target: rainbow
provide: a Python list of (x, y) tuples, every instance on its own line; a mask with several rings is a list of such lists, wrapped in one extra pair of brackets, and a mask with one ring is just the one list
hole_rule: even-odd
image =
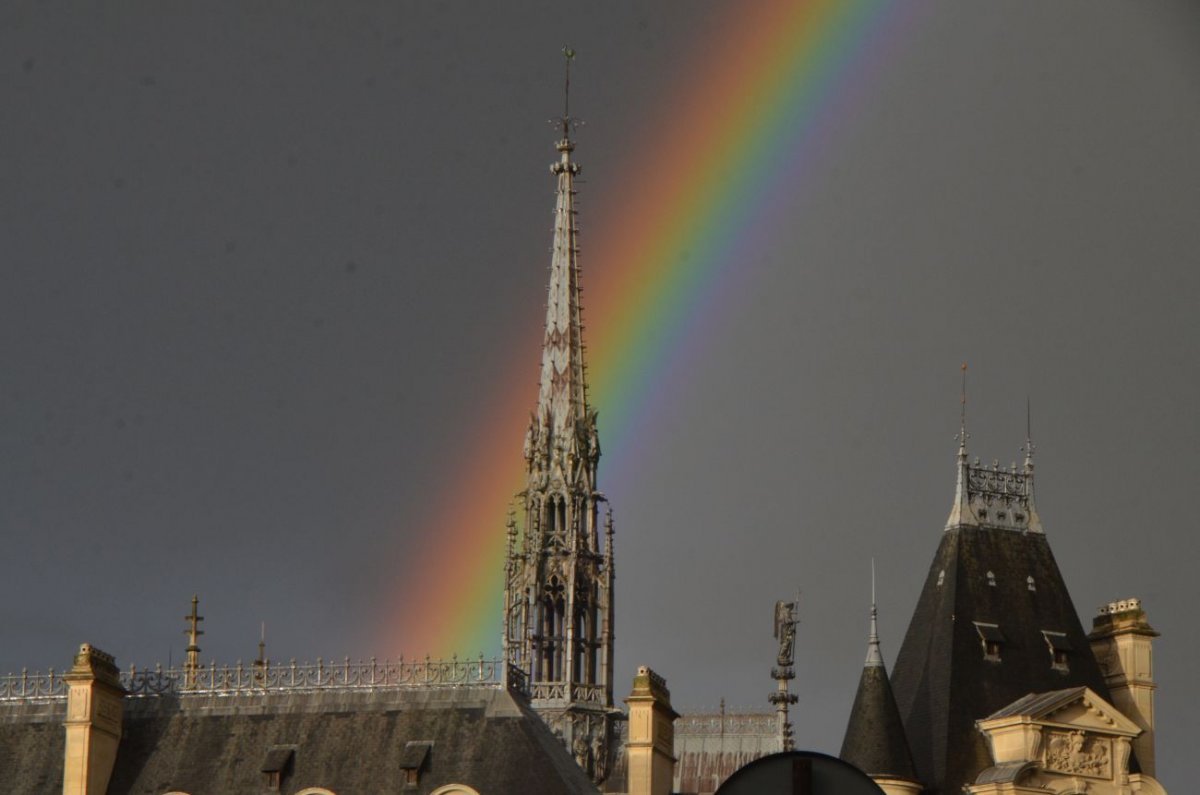
[[(623, 471), (622, 460), (632, 460), (669, 379), (680, 377), (681, 364), (703, 335), (698, 325), (733, 279), (746, 278), (748, 264), (795, 205), (799, 179), (844, 125), (868, 79), (875, 74), (912, 16), (909, 4), (870, 0), (776, 0), (732, 4), (694, 47), (694, 61), (681, 70), (682, 99), (664, 110), (641, 140), (654, 142), (610, 185), (640, 185), (632, 195), (617, 188), (593, 201), (599, 217), (584, 224), (587, 247), (583, 259), (591, 405), (598, 407), (605, 452), (600, 474)], [(537, 394), (522, 367), (462, 456), (468, 471), (457, 473), (418, 547), (407, 555), (397, 600), (386, 606), (388, 651), (409, 654), (495, 654), (499, 648), (506, 510), (523, 484), (522, 437)]]

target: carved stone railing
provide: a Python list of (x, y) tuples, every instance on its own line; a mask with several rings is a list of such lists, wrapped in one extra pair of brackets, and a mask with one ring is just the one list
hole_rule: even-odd
[(532, 700), (556, 700), (567, 701), (569, 692), (571, 701), (604, 705), (607, 700), (607, 691), (603, 685), (586, 684), (559, 682), (542, 682), (529, 685), (528, 690), (529, 695)]
[(502, 662), (480, 658), (478, 660), (416, 661), (379, 662), (375, 660), (352, 662), (348, 657), (339, 662), (326, 662), (319, 658), (315, 664), (290, 662), (281, 664), (218, 666), (214, 663), (191, 672), (183, 668), (139, 670), (134, 668), (122, 675), (122, 683), (131, 695), (157, 695), (166, 693), (232, 695), (243, 693), (271, 691), (351, 690), (395, 688), (464, 687), (504, 687)]
[(711, 713), (684, 715), (677, 719), (674, 726), (676, 736), (687, 735), (752, 735), (775, 736), (778, 732), (777, 714), (773, 713), (729, 713), (724, 715)]
[(33, 702), (66, 699), (68, 689), (61, 673), (50, 668), (46, 673), (36, 672), (31, 673), (24, 669), (18, 674), (0, 675), (0, 702)]
[[(242, 664), (218, 666), (215, 662), (192, 670), (180, 667), (139, 669), (135, 666), (121, 673), (121, 683), (129, 695), (140, 697), (168, 695), (216, 695), (221, 696), (282, 691), (364, 690), (398, 688), (508, 688), (525, 693), (526, 679), (522, 670), (480, 657), (476, 660), (436, 660), (379, 662), (375, 659), (353, 662), (348, 658), (335, 662), (318, 659), (316, 663)], [(0, 677), (0, 702), (64, 699), (68, 691), (61, 674), (52, 670), (45, 674), (25, 672)]]

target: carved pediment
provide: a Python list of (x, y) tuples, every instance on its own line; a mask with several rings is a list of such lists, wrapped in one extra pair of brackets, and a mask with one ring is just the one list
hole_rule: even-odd
[(1112, 705), (1089, 688), (1075, 688), (1071, 696), (1050, 703), (1030, 716), (1036, 721), (1070, 726), (1077, 729), (1087, 729), (1102, 733), (1133, 737), (1141, 733), (1141, 728)]
[(1043, 720), (1057, 724), (1064, 724), (1083, 729), (1087, 729), (1103, 733), (1113, 733), (1126, 736), (1135, 736), (1141, 732), (1140, 728), (1104, 700), (1097, 697), (1096, 700), (1082, 699), (1069, 704), (1043, 717)]
[(1118, 709), (1087, 687), (1078, 687), (1065, 690), (1028, 694), (980, 722), (980, 728), (986, 731), (989, 725), (1008, 725), (1014, 721), (1076, 729), (1085, 729), (1107, 734), (1128, 737), (1134, 737), (1141, 733), (1140, 727), (1122, 713)]
[(1141, 729), (1112, 705), (1088, 688), (1078, 687), (1066, 690), (1029, 694), (978, 723), (978, 728), (987, 738), (995, 766), (984, 771), (971, 792), (992, 792), (985, 787), (1006, 781), (1013, 784), (1021, 776), (1027, 786), (1057, 792), (1065, 777), (1081, 783), (1089, 779), (1104, 792), (1127, 781), (1131, 739), (1141, 733)]

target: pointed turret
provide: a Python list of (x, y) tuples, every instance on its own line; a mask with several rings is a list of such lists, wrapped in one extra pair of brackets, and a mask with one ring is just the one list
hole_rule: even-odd
[(907, 795), (920, 792), (914, 764), (898, 708), (891, 687), (881, 652), (877, 624), (877, 607), (872, 599), (868, 651), (839, 758), (854, 765), (867, 774), (889, 795)]

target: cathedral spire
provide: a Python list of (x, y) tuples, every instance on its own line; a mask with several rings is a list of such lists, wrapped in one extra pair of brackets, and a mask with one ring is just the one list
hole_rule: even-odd
[(555, 220), (538, 404), (536, 420), (539, 428), (561, 439), (573, 422), (584, 418), (588, 410), (583, 356), (578, 234), (576, 218), (574, 181), (581, 169), (570, 157), (575, 147), (570, 135), (574, 121), (569, 115), (569, 87), (570, 63), (576, 53), (565, 46), (566, 72), (564, 95), (564, 114), (561, 120), (561, 139), (555, 144), (560, 159), (551, 165), (551, 170), (557, 177)]
[(612, 701), (614, 617), (613, 535), (611, 513), (601, 522), (600, 505), (606, 501), (596, 482), (600, 450), (596, 412), (588, 405), (584, 356), (575, 181), (581, 167), (572, 160), (574, 119), (569, 115), (570, 66), (575, 51), (564, 47), (566, 63), (563, 112), (555, 162), (550, 167), (556, 178), (555, 219), (538, 399), (525, 440), (526, 486), (517, 496), (524, 505), (523, 520), (513, 517), (508, 526), (503, 641), (506, 665), (526, 682), (531, 704), (569, 748), (580, 766), (598, 783), (607, 777), (613, 762), (614, 719), (621, 714)]

